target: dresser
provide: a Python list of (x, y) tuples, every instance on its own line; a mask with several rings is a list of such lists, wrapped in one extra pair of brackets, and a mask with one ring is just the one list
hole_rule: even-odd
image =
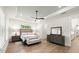
[(49, 41), (49, 42), (61, 45), (65, 45), (65, 37), (60, 35), (54, 34), (49, 34), (51, 35), (47, 35), (47, 41)]

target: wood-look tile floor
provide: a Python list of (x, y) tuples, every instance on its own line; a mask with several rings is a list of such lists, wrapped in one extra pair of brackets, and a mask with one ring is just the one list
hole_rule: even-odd
[(20, 42), (10, 43), (8, 47), (7, 48), (6, 54), (7, 53), (68, 53), (66, 52), (73, 53), (71, 52), (75, 53), (79, 53), (79, 38), (77, 38), (72, 41), (72, 46), (70, 47), (66, 47), (54, 44), (50, 43), (45, 40), (38, 44), (33, 45), (29, 46), (25, 45), (25, 46), (21, 43), (23, 42)]

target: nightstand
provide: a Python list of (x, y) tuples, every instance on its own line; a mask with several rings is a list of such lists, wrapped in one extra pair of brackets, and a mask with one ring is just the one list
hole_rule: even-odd
[(20, 36), (12, 36), (12, 42), (21, 41)]

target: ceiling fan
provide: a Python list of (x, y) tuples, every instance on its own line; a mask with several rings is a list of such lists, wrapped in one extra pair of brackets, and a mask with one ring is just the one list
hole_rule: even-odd
[(31, 17), (35, 19), (35, 21), (38, 20), (44, 20), (46, 18), (42, 18), (40, 17), (39, 19), (38, 14), (38, 10), (36, 10), (35, 13), (36, 13), (36, 17)]

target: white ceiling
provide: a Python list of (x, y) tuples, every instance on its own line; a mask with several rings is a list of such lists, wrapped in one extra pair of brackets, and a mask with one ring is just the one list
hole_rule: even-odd
[[(79, 6), (70, 6), (68, 9), (66, 6), (65, 9), (63, 7), (64, 11), (62, 11), (62, 9), (58, 11), (62, 11), (62, 12), (55, 15), (55, 13), (52, 13), (51, 15), (48, 16), (48, 19), (57, 19), (58, 18), (58, 19), (62, 17), (72, 17), (72, 18), (76, 18), (79, 17)], [(56, 12), (57, 13), (57, 12)], [(47, 19), (47, 18), (46, 19)]]
[[(67, 12), (64, 14), (72, 14), (74, 12), (78, 13), (76, 12), (79, 11), (79, 7), (73, 8), (71, 7), (73, 6), (67, 7), (63, 6), (60, 8), (57, 6), (17, 6), (19, 7), (15, 6), (4, 6), (3, 8), (6, 13), (7, 14), (12, 17), (9, 18), (13, 17), (17, 17), (16, 16), (19, 18), (22, 17), (20, 18), (27, 19), (33, 17), (35, 17), (35, 11), (38, 10), (39, 12), (39, 17), (47, 17), (57, 14), (61, 13), (60, 14), (63, 12)], [(56, 13), (55, 14), (55, 12), (56, 12)], [(21, 15), (22, 15), (22, 16), (21, 17)]]
[(26, 17), (35, 17), (35, 11), (38, 10), (39, 11), (38, 15), (40, 16), (38, 17), (45, 17), (54, 12), (55, 12), (60, 9), (58, 6), (26, 6), (22, 7), (17, 7), (18, 12), (19, 16), (21, 14)]
[(40, 16), (38, 17), (45, 17), (52, 13), (56, 12), (57, 11), (62, 8), (64, 7), (59, 8), (58, 6), (17, 6), (19, 7), (13, 6), (7, 6), (3, 8), (5, 9), (5, 11), (9, 13), (7, 14), (15, 14), (15, 16), (19, 16), (17, 17), (21, 16), (25, 18), (30, 17), (35, 17), (35, 11), (38, 10), (39, 11), (38, 15)]

